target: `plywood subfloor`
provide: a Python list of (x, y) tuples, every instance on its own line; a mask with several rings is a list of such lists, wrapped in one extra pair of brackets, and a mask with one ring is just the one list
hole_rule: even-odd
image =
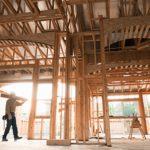
[(7, 142), (0, 142), (0, 150), (150, 150), (150, 139), (145, 140), (137, 139), (130, 140), (126, 139), (113, 139), (112, 142), (112, 147), (108, 147), (106, 146), (102, 143), (99, 145), (81, 145), (73, 144), (70, 146), (65, 147), (61, 146), (48, 146), (46, 145), (46, 141), (34, 140), (30, 140), (22, 139), (14, 142), (13, 139), (11, 139)]

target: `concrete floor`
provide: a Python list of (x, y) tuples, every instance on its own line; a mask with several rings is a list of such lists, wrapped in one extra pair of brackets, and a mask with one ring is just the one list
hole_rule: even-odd
[(112, 147), (108, 147), (103, 144), (97, 145), (81, 145), (73, 144), (70, 146), (65, 146), (67, 147), (61, 146), (48, 146), (46, 145), (46, 141), (34, 140), (29, 140), (23, 139), (16, 141), (12, 140), (14, 139), (9, 139), (9, 141), (7, 142), (0, 142), (0, 150), (150, 150), (150, 139), (145, 140), (139, 139), (127, 140), (129, 139), (113, 139), (112, 142)]

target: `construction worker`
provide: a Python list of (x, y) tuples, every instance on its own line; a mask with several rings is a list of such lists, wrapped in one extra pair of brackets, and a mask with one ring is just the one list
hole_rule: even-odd
[(11, 125), (13, 130), (14, 140), (22, 139), (21, 138), (23, 137), (19, 137), (18, 134), (18, 130), (16, 122), (16, 118), (15, 114), (16, 106), (20, 106), (28, 99), (22, 98), (18, 99), (20, 98), (16, 96), (15, 93), (11, 93), (10, 96), (10, 97), (7, 101), (6, 103), (5, 116), (2, 118), (7, 120), (7, 124), (5, 129), (4, 134), (2, 138), (2, 141), (8, 141), (7, 136), (8, 132), (9, 133)]

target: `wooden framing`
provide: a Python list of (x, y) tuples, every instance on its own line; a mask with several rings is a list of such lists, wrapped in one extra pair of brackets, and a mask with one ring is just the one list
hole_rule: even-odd
[[(142, 3), (132, 0), (116, 0), (116, 4), (110, 0), (53, 0), (49, 1), (45, 0), (40, 1), (36, 0), (14, 1), (2, 0), (0, 4), (0, 83), (8, 83), (33, 81), (33, 87), (31, 109), (29, 120), (28, 139), (34, 139), (34, 133), (35, 119), (41, 119), (40, 138), (42, 140), (43, 121), (45, 118), (50, 120), (49, 137), (48, 144), (63, 145), (70, 145), (71, 139), (75, 138), (76, 143), (86, 143), (96, 131), (95, 126), (99, 129), (100, 119), (102, 119), (104, 124), (105, 142), (107, 146), (111, 146), (110, 125), (110, 119), (116, 119), (127, 118), (126, 116), (110, 117), (109, 112), (108, 103), (112, 103), (120, 101), (120, 99), (111, 100), (107, 99), (109, 95), (131, 95), (138, 94), (140, 98), (128, 99), (125, 98), (121, 100), (125, 102), (134, 101), (138, 101), (142, 127), (145, 133), (147, 133), (146, 119), (142, 95), (145, 93), (150, 93), (150, 81), (149, 77), (150, 63), (150, 6), (148, 0), (141, 0)], [(42, 82), (45, 83), (47, 82), (52, 83), (53, 88), (52, 93), (52, 100), (50, 116), (41, 117), (35, 115), (36, 107), (37, 85)], [(97, 102), (96, 116), (95, 117), (94, 98), (102, 97), (103, 116), (98, 116), (100, 107), (99, 103)], [(16, 72), (20, 72), (23, 78), (19, 80), (15, 79), (9, 80)], [(40, 71), (41, 68), (49, 74), (46, 79), (40, 79), (40, 75), (44, 75)], [(70, 91), (72, 84), (75, 88), (75, 97), (72, 96)], [(61, 97), (59, 94), (59, 84), (66, 85), (61, 90)], [(24, 79), (27, 72), (33, 78)], [(100, 143), (100, 136), (98, 131), (98, 143)], [(57, 122), (59, 122), (59, 130), (58, 127)], [(95, 124), (94, 119), (97, 120)]]

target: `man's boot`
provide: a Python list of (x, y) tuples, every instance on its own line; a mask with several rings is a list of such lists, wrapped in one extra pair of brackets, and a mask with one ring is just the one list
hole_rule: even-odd
[(14, 138), (15, 141), (23, 138), (18, 136)]
[(5, 137), (2, 137), (2, 141), (7, 142), (9, 140)]

